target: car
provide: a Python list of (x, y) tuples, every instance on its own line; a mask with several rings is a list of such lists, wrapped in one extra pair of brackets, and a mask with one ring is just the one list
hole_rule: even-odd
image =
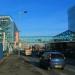
[(54, 51), (47, 51), (45, 52), (44, 52), (40, 58), (39, 65), (40, 63), (40, 66), (47, 69), (49, 68), (53, 69), (51, 68), (59, 68), (64, 69), (65, 65), (65, 57), (63, 53), (62, 52)]

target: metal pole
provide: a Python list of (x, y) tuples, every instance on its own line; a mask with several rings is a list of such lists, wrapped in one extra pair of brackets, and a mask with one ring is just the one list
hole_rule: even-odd
[[(18, 48), (18, 55), (20, 58), (20, 53), (21, 43), (19, 41)], [(24, 14), (28, 13), (28, 11), (24, 10), (23, 12)]]

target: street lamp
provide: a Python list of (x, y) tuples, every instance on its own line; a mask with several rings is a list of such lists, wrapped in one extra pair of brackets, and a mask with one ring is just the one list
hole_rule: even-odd
[[(19, 41), (18, 47), (19, 45), (18, 52), (18, 56), (20, 56), (20, 55), (21, 43)], [(25, 10), (24, 9), (23, 13), (26, 14), (29, 12)]]
[(24, 13), (28, 13), (25, 9)]

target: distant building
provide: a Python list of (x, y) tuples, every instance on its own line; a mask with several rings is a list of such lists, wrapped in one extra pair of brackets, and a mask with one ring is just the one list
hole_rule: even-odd
[(68, 51), (71, 50), (72, 52), (72, 49), (74, 53), (75, 45), (75, 6), (74, 6), (70, 8), (69, 7), (68, 14), (68, 29), (65, 30), (67, 31), (61, 32), (61, 33), (56, 35), (53, 37), (53, 41), (48, 43), (49, 44), (47, 44), (49, 49), (61, 50), (65, 50), (65, 53), (68, 49)]
[(55, 37), (54, 35), (55, 40), (57, 37), (57, 42), (58, 40), (61, 41), (75, 41), (75, 6), (74, 6), (70, 8), (69, 7), (68, 14), (68, 30), (65, 31), (61, 33), (56, 35)]
[(69, 7), (68, 14), (68, 29), (71, 31), (75, 32), (75, 6), (74, 6), (70, 8)]

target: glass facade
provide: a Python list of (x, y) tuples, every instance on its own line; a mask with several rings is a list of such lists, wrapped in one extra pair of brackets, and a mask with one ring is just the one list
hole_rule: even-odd
[[(75, 32), (69, 31), (71, 30), (67, 30), (63, 32), (55, 36), (54, 35), (54, 39), (55, 39), (58, 41), (75, 41)], [(56, 39), (56, 38), (57, 38), (58, 39)]]
[(68, 29), (71, 31), (75, 32), (75, 6), (71, 7), (68, 11)]
[(5, 47), (7, 45), (9, 44), (7, 43), (11, 44), (9, 43), (14, 43), (15, 39), (15, 32), (17, 31), (18, 33), (18, 30), (15, 23), (13, 21), (10, 16), (0, 16), (0, 42), (3, 42)]
[(20, 41), (21, 40), (23, 42), (31, 44), (42, 43), (46, 43), (50, 41), (50, 39), (51, 41), (53, 37), (51, 36), (24, 36), (26, 37), (21, 37)]

